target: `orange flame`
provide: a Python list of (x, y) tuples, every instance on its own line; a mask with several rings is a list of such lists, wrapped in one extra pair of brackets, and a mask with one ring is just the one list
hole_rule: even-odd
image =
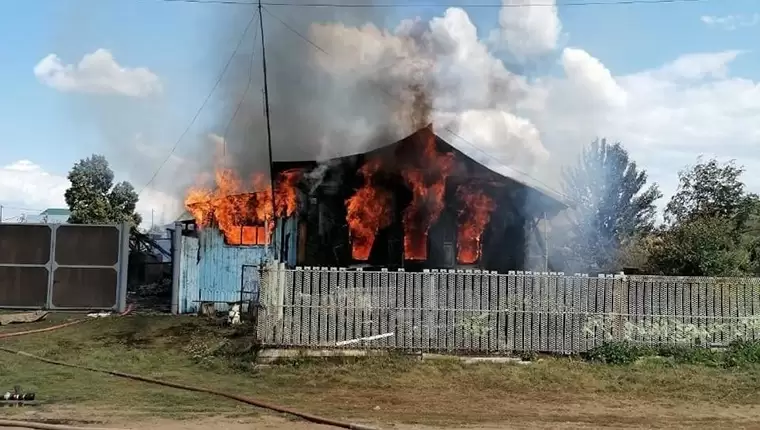
[(297, 185), (301, 178), (302, 171), (298, 169), (290, 169), (279, 174), (276, 182), (275, 195), (276, 217), (290, 217), (296, 212), (298, 200), (297, 197)]
[(414, 159), (416, 165), (402, 166), (402, 174), (413, 194), (412, 201), (405, 210), (403, 219), (404, 231), (404, 256), (406, 260), (427, 260), (427, 243), (428, 233), (431, 225), (437, 221), (444, 207), (444, 199), (446, 180), (453, 167), (454, 157), (453, 153), (439, 154), (436, 149), (436, 138), (430, 129), (421, 131), (425, 134), (422, 141), (417, 141), (422, 145)]
[(359, 171), (364, 178), (364, 185), (350, 198), (346, 200), (347, 218), (350, 240), (352, 248), (352, 259), (360, 261), (368, 261), (377, 232), (391, 223), (391, 195), (386, 190), (376, 187), (372, 178), (381, 166), (380, 160), (376, 159), (366, 162)]
[(459, 222), (457, 238), (457, 261), (461, 264), (473, 264), (481, 257), (482, 249), (481, 237), (486, 226), (490, 220), (490, 216), (495, 207), (493, 200), (481, 190), (467, 185), (462, 185), (457, 188), (457, 197), (463, 203), (463, 207), (459, 214)]
[[(200, 187), (189, 190), (185, 200), (185, 206), (194, 218), (199, 227), (204, 228), (215, 222), (228, 244), (235, 245), (264, 245), (270, 243), (270, 236), (274, 229), (272, 194), (268, 191), (251, 192), (248, 190), (269, 190), (268, 182), (263, 174), (254, 174), (250, 181), (250, 186), (246, 187), (235, 172), (231, 169), (219, 168), (215, 173), (215, 185), (214, 189)], [(290, 216), (295, 212), (297, 205), (297, 196), (295, 185), (300, 177), (298, 171), (287, 171), (279, 175), (275, 191), (275, 202), (277, 209), (277, 216)], [(260, 224), (251, 227), (251, 223)]]

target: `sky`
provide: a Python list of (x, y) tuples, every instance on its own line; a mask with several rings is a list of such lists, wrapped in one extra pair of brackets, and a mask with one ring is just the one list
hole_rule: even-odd
[[(499, 0), (466, 1), (440, 0), (428, 6), (410, 6), (381, 11), (307, 10), (291, 6), (267, 6), (264, 21), (268, 36), (282, 37), (280, 19), (320, 47), (329, 47), (330, 59), (317, 52), (308, 59), (293, 59), (278, 41), (267, 42), (268, 62), (300, 61), (341, 81), (375, 78), (384, 72), (400, 83), (412, 80), (420, 70), (455, 89), (434, 99), (442, 121), (451, 120), (467, 143), (558, 188), (556, 171), (585, 144), (598, 137), (620, 142), (665, 194), (661, 206), (677, 187), (677, 172), (702, 156), (736, 160), (748, 170), (745, 180), (751, 191), (760, 192), (760, 153), (756, 144), (760, 136), (760, 59), (751, 42), (760, 39), (760, 5), (754, 0), (711, 1), (674, 3), (545, 7), (551, 0), (503, 0), (521, 6), (501, 8)], [(255, 8), (245, 6), (138, 0), (32, 0), (8, 2), (0, 18), (0, 59), (0, 127), (5, 141), (0, 152), (0, 203), (4, 222), (51, 207), (65, 207), (66, 174), (75, 162), (94, 153), (106, 155), (119, 180), (129, 180), (140, 193), (139, 211), (147, 222), (168, 223), (181, 213), (182, 194), (199, 176), (231, 117), (229, 80), (240, 80), (246, 57), (233, 57), (229, 73), (215, 92), (211, 92)], [(404, 20), (417, 18), (427, 24), (433, 48), (404, 42)], [(503, 101), (500, 93), (479, 84), (510, 82)], [(438, 60), (434, 72), (414, 59), (417, 55)], [(251, 95), (260, 104), (261, 78), (256, 74)], [(244, 40), (239, 53), (256, 47), (253, 31)], [(395, 62), (391, 69), (381, 67), (391, 58)], [(466, 7), (491, 2), (495, 7)]]

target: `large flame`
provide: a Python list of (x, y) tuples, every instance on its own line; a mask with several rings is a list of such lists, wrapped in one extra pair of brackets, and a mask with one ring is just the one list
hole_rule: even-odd
[(413, 197), (411, 202), (404, 212), (403, 220), (404, 230), (404, 256), (406, 260), (427, 260), (427, 243), (428, 233), (431, 225), (437, 221), (445, 205), (444, 198), (446, 186), (446, 180), (452, 169), (454, 160), (454, 153), (438, 153), (436, 147), (436, 137), (430, 129), (421, 130), (421, 139), (410, 142), (419, 146), (414, 152), (413, 162), (403, 166), (401, 172), (412, 192)]
[(493, 200), (481, 190), (470, 185), (462, 185), (457, 188), (457, 196), (463, 206), (459, 213), (457, 241), (457, 261), (461, 264), (473, 264), (480, 258), (482, 251), (482, 246), (481, 239), (484, 230), (490, 220), (490, 216), (495, 207)]
[[(287, 171), (280, 174), (275, 187), (275, 205), (273, 209), (272, 195), (267, 179), (263, 174), (254, 174), (248, 183), (244, 183), (232, 169), (218, 168), (215, 173), (214, 188), (200, 187), (190, 189), (185, 200), (185, 206), (194, 218), (198, 226), (203, 228), (215, 223), (230, 245), (269, 245), (274, 226), (273, 214), (279, 217), (291, 216), (297, 208), (297, 195), (295, 186), (300, 176), (300, 171)], [(261, 190), (253, 192), (249, 190)]]
[(280, 173), (276, 182), (275, 193), (275, 211), (277, 217), (289, 217), (293, 215), (297, 209), (298, 200), (297, 185), (301, 178), (303, 172), (299, 169), (291, 169)]
[(373, 177), (381, 167), (381, 163), (379, 159), (369, 161), (363, 165), (359, 172), (364, 178), (364, 185), (350, 198), (346, 200), (347, 219), (352, 250), (352, 256), (354, 260), (364, 261), (368, 260), (377, 232), (391, 223), (391, 206), (392, 200), (389, 192), (374, 185)]

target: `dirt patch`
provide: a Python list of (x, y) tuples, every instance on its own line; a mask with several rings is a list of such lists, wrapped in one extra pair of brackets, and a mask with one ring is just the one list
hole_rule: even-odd
[[(365, 421), (361, 423), (381, 429), (410, 430), (477, 430), (526, 429), (595, 429), (604, 428), (627, 429), (713, 429), (760, 428), (760, 406), (724, 407), (707, 404), (676, 404), (668, 405), (647, 403), (593, 402), (558, 404), (537, 399), (532, 402), (515, 402), (505, 401), (498, 412), (502, 417), (499, 423), (419, 425), (394, 423), (391, 411), (384, 411), (388, 414), (383, 421)], [(185, 416), (181, 419), (157, 419), (142, 415), (114, 415), (113, 411), (96, 409), (69, 408), (49, 408), (39, 411), (27, 411), (7, 418), (53, 423), (122, 429), (191, 430), (206, 430), (210, 428), (221, 428), (227, 430), (259, 429), (278, 430), (327, 430), (333, 428), (278, 415), (264, 414), (237, 416)], [(423, 409), (420, 414), (421, 420), (430, 420)]]
[(271, 416), (262, 416), (257, 418), (240, 419), (220, 417), (212, 419), (192, 420), (184, 420), (180, 421), (172, 420), (156, 420), (141, 422), (139, 427), (133, 425), (135, 423), (124, 423), (125, 426), (132, 425), (132, 428), (148, 428), (158, 430), (206, 430), (210, 429), (243, 430), (257, 429), (266, 430), (332, 430), (335, 428), (308, 423), (293, 421), (281, 417)]

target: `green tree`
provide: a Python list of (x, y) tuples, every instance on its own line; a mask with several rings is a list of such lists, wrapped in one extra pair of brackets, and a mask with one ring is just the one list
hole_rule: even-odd
[(757, 195), (747, 192), (745, 184), (740, 180), (745, 169), (732, 161), (722, 164), (714, 159), (704, 161), (700, 158), (695, 165), (679, 172), (679, 187), (666, 207), (664, 215), (667, 223), (658, 235), (659, 241), (650, 254), (649, 269), (653, 272), (670, 275), (693, 276), (733, 276), (751, 272), (757, 273), (760, 256), (760, 242), (757, 237), (760, 230), (760, 204)]
[(65, 193), (65, 200), (71, 212), (69, 223), (84, 224), (133, 222), (136, 227), (142, 221), (141, 216), (134, 211), (139, 198), (130, 182), (121, 182), (114, 185), (114, 174), (104, 156), (93, 154), (92, 156), (81, 160), (74, 165), (68, 175), (71, 186)]
[(655, 218), (655, 201), (662, 196), (656, 184), (647, 187), (647, 175), (644, 170), (640, 170), (620, 143), (611, 144), (603, 139), (592, 142), (583, 152), (577, 165), (564, 171), (567, 195), (577, 206), (570, 211), (570, 232), (567, 243), (564, 248), (568, 254), (564, 259), (572, 263), (569, 268), (576, 271), (599, 270), (618, 270), (620, 265), (621, 248), (640, 235), (653, 230)]
[(737, 166), (734, 160), (722, 164), (714, 159), (703, 161), (700, 157), (697, 164), (679, 172), (679, 186), (676, 193), (667, 205), (665, 211), (665, 220), (670, 224), (688, 221), (705, 217), (718, 217), (732, 220), (737, 228), (742, 228), (748, 219), (757, 199), (757, 195), (747, 193), (745, 185), (740, 179), (745, 170), (743, 166)]

